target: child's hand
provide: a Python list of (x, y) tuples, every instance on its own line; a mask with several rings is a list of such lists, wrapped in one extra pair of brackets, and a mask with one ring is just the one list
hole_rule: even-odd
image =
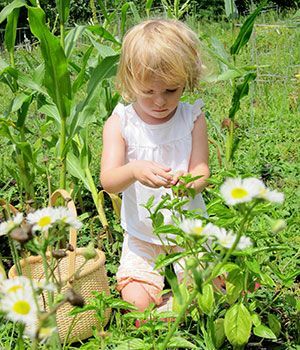
[(172, 182), (171, 180), (171, 185), (174, 186), (178, 184), (183, 184), (184, 182), (179, 179), (182, 176), (184, 176), (188, 174), (188, 173), (182, 170), (178, 170), (180, 171), (176, 171), (173, 175)]
[(136, 160), (138, 161), (131, 162), (132, 170), (133, 175), (136, 181), (138, 181), (144, 185), (150, 187), (154, 188), (165, 187), (171, 187), (172, 175), (168, 173), (172, 170), (171, 169), (155, 162), (150, 161)]

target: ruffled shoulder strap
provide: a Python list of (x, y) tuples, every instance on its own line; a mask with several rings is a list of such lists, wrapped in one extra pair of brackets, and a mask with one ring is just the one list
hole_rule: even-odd
[(202, 99), (197, 99), (193, 105), (191, 106), (192, 108), (191, 113), (192, 111), (192, 122), (194, 123), (199, 116), (200, 116), (202, 112), (202, 108), (204, 107), (204, 103)]
[(124, 138), (125, 138), (125, 134), (126, 120), (126, 107), (124, 104), (120, 103), (118, 103), (114, 109), (112, 113), (113, 114), (115, 114), (119, 116), (120, 122), (121, 133)]

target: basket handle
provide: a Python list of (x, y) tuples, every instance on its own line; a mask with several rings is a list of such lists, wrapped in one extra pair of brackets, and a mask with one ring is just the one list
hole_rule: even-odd
[(17, 215), (19, 212), (14, 206), (6, 202), (5, 200), (1, 199), (0, 200), (0, 205), (7, 213), (9, 209), (9, 211), (12, 213), (14, 214), (12, 215)]
[[(70, 281), (74, 278), (76, 258), (77, 236), (77, 231), (72, 226), (69, 231), (69, 243), (74, 247), (74, 251), (68, 253), (68, 280), (70, 284), (72, 282)], [(62, 189), (58, 189), (51, 195), (50, 200), (50, 205), (54, 207), (58, 198), (63, 198), (68, 208), (73, 214), (73, 215), (77, 217), (77, 212), (74, 201), (72, 199), (70, 195), (66, 190)]]

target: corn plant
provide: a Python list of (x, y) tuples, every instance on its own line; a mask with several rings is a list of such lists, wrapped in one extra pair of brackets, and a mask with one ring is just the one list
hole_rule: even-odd
[[(226, 129), (226, 133), (225, 137), (219, 130), (219, 134), (225, 145), (225, 163), (227, 168), (231, 167), (235, 151), (237, 149), (239, 141), (235, 134), (235, 117), (240, 108), (241, 100), (248, 95), (250, 83), (254, 81), (256, 77), (256, 72), (257, 66), (250, 65), (242, 66), (238, 66), (238, 56), (241, 50), (248, 42), (251, 36), (253, 30), (254, 22), (256, 18), (267, 2), (263, 2), (246, 20), (241, 27), (237, 36), (228, 53), (224, 46), (215, 36), (210, 39), (209, 45), (204, 45), (205, 49), (218, 61), (221, 74), (211, 80), (218, 81), (225, 81), (229, 80), (233, 89), (233, 94), (229, 111), (228, 118), (224, 119), (223, 124)], [(226, 6), (228, 16), (234, 17), (234, 7), (232, 2)]]
[[(59, 16), (60, 31), (58, 35), (53, 34), (46, 22), (45, 13), (38, 3), (32, 2), (30, 7), (24, 0), (15, 0), (0, 12), (0, 23), (7, 19), (6, 34), (6, 46), (10, 59), (10, 65), (1, 59), (1, 81), (9, 87), (14, 95), (8, 110), (1, 118), (1, 134), (7, 138), (13, 147), (18, 166), (19, 181), (22, 183), (28, 198), (34, 199), (34, 173), (45, 174), (47, 169), (41, 166), (40, 158), (54, 154), (59, 166), (59, 183), (51, 184), (56, 188), (65, 188), (71, 185), (67, 181), (68, 174), (82, 181), (84, 185), (91, 193), (103, 226), (107, 226), (101, 201), (98, 197), (97, 189), (89, 168), (90, 160), (89, 141), (87, 135), (87, 127), (94, 123), (99, 96), (103, 96), (102, 91), (105, 90), (107, 104), (110, 114), (118, 99), (118, 94), (109, 94), (110, 90), (109, 79), (115, 74), (120, 44), (117, 38), (100, 25), (77, 26), (67, 32), (66, 25), (70, 8), (70, 1), (57, 1), (57, 9)], [(20, 7), (26, 8), (31, 32), (38, 40), (43, 62), (36, 66), (30, 63), (33, 74), (27, 74), (14, 65), (14, 47), (16, 28), (16, 22)], [(38, 109), (37, 113), (39, 119), (41, 114), (46, 117), (46, 125), (53, 125), (58, 131), (59, 136), (54, 132), (49, 139), (44, 140), (40, 138), (33, 144), (30, 140), (33, 136), (27, 125), (27, 120), (29, 116), (29, 108), (36, 101)], [(74, 62), (74, 51), (77, 41), (82, 35), (86, 35), (91, 44), (84, 53), (81, 66)], [(104, 44), (104, 40), (112, 43), (116, 50)], [(77, 97), (86, 86), (85, 97)], [(18, 117), (17, 122), (13, 122), (14, 112)], [(42, 153), (45, 147), (47, 152)], [(46, 126), (41, 126), (41, 131)]]

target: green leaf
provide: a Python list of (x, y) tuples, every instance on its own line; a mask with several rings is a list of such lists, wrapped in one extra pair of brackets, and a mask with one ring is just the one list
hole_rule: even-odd
[(114, 35), (109, 32), (103, 27), (99, 25), (95, 25), (91, 26), (87, 26), (86, 29), (92, 33), (96, 35), (95, 38), (96, 40), (96, 36), (98, 37), (102, 37), (102, 38), (120, 46), (121, 45), (120, 43)]
[(225, 334), (229, 342), (234, 346), (242, 346), (247, 343), (250, 336), (251, 332), (252, 323), (251, 316), (247, 308), (242, 304), (235, 304), (229, 309), (227, 311), (225, 315), (224, 324)]
[(261, 273), (260, 267), (259, 263), (255, 260), (245, 260), (245, 263), (248, 269), (254, 273), (259, 274)]
[(213, 315), (215, 304), (214, 292), (213, 288), (211, 284), (205, 284), (202, 289), (202, 293), (198, 295), (198, 303), (200, 310), (208, 316)]
[(197, 347), (197, 346), (188, 341), (182, 337), (178, 336), (173, 336), (170, 340), (167, 345), (168, 348), (174, 348), (179, 349), (177, 348), (190, 349), (196, 349)]
[(5, 30), (5, 43), (7, 51), (11, 54), (13, 54), (15, 45), (16, 33), (17, 26), (20, 8), (15, 8), (7, 18), (7, 24)]
[(256, 74), (252, 73), (250, 73), (244, 76), (244, 80), (241, 84), (237, 85), (236, 85), (231, 103), (231, 107), (229, 113), (229, 117), (230, 119), (234, 119), (234, 117), (237, 112), (240, 108), (240, 100), (244, 97), (248, 95), (249, 89), (249, 83), (256, 78)]
[(122, 343), (116, 346), (115, 349), (116, 350), (144, 350), (149, 349), (149, 345), (147, 344), (142, 340), (137, 338), (132, 338), (134, 339), (126, 340), (122, 341)]
[(177, 253), (173, 253), (166, 255), (162, 254), (158, 255), (158, 256), (155, 262), (155, 269), (157, 269), (157, 270), (167, 266), (177, 261), (184, 256), (185, 256), (184, 253), (178, 252)]
[(229, 304), (233, 304), (240, 296), (243, 290), (243, 273), (240, 269), (236, 269), (231, 272), (228, 275), (226, 279), (226, 299)]
[(147, 0), (146, 3), (145, 8), (147, 16), (148, 17), (150, 16), (150, 12), (153, 2), (153, 0)]
[(231, 55), (237, 55), (243, 46), (245, 46), (249, 40), (251, 36), (255, 20), (258, 15), (267, 2), (268, 1), (264, 1), (260, 6), (258, 6), (256, 10), (247, 18), (245, 22), (240, 29), (238, 36), (235, 41), (230, 50)]
[(220, 319), (216, 319), (213, 324), (213, 332), (212, 332), (214, 344), (218, 350), (223, 344), (225, 340), (224, 320), (223, 318), (218, 318)]
[(30, 29), (35, 36), (39, 39), (42, 53), (45, 65), (45, 85), (49, 94), (58, 108), (61, 118), (66, 119), (70, 113), (70, 102), (72, 98), (70, 75), (68, 69), (68, 63), (62, 47), (61, 47), (59, 39), (51, 33), (45, 22), (45, 12), (40, 8), (36, 8), (28, 7)]
[(80, 161), (73, 153), (69, 151), (67, 155), (67, 168), (71, 175), (81, 180), (86, 188), (87, 189), (90, 191), (91, 191), (91, 189), (87, 178), (84, 170), (81, 166)]
[(59, 15), (60, 21), (63, 25), (64, 24), (67, 22), (69, 16), (70, 8), (70, 0), (56, 0), (56, 7)]
[(14, 10), (14, 9), (22, 7), (26, 5), (26, 1), (24, 0), (15, 0), (9, 4), (1, 11), (0, 16), (0, 25)]
[(273, 339), (277, 339), (276, 336), (271, 329), (266, 326), (261, 324), (262, 325), (257, 326), (253, 328), (253, 333), (257, 336), (262, 338)]
[(238, 13), (238, 11), (234, 0), (225, 0), (225, 9), (226, 17), (229, 18), (233, 18), (237, 17)]
[(71, 29), (67, 34), (65, 38), (65, 51), (66, 57), (70, 57), (74, 48), (76, 45), (78, 38), (80, 38), (85, 30), (87, 26), (79, 25)]
[(279, 336), (281, 332), (281, 324), (278, 319), (274, 314), (268, 314), (268, 323), (270, 328), (276, 337), (280, 337)]
[[(178, 288), (173, 289), (173, 286), (172, 288), (173, 296), (173, 300), (172, 311), (179, 313), (182, 308), (182, 307), (187, 301), (189, 297), (189, 292), (186, 285), (184, 283), (180, 283)], [(176, 281), (177, 283), (177, 278)]]

